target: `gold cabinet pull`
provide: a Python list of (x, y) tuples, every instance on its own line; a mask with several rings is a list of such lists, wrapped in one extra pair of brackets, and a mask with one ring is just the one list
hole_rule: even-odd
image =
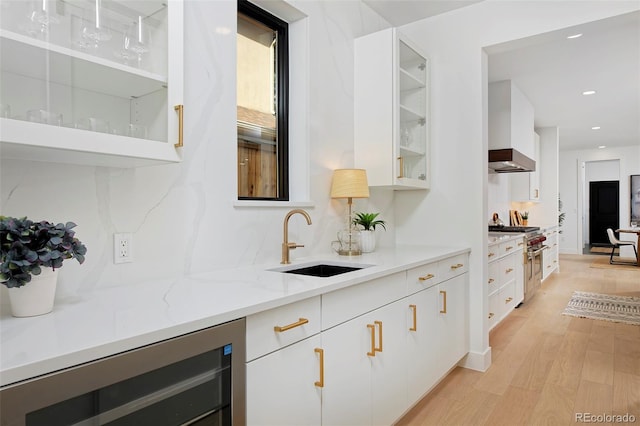
[(399, 164), (399, 173), (398, 178), (404, 178), (404, 158), (400, 156), (399, 158), (398, 156)]
[(508, 251), (514, 248), (512, 247), (514, 246), (507, 246), (506, 249)]
[(376, 351), (375, 344), (375, 326), (372, 324), (367, 324), (367, 328), (369, 328), (371, 335), (370, 333), (371, 341), (371, 350), (366, 354), (369, 356), (375, 356), (375, 349)]
[(443, 296), (443, 310), (440, 310), (440, 313), (446, 314), (447, 312), (447, 295), (446, 291), (442, 291), (441, 289), (440, 294), (444, 295)]
[(519, 242), (518, 245), (518, 246), (522, 246), (525, 244), (523, 242)]
[(489, 278), (488, 283), (490, 284), (494, 282), (495, 280), (493, 278)]
[(314, 351), (315, 353), (319, 354), (319, 361), (320, 371), (319, 369), (320, 380), (315, 382), (314, 385), (318, 387), (324, 387), (324, 353), (323, 349), (319, 348), (315, 348)]
[(298, 318), (300, 319), (296, 322), (283, 326), (274, 326), (274, 331), (277, 332), (283, 332), (291, 329), (297, 327), (301, 326), (308, 323), (309, 321), (308, 319), (304, 318)]
[(176, 105), (175, 104), (174, 109), (178, 114), (178, 142), (173, 146), (178, 147), (183, 147), (183, 125), (184, 105)]
[(464, 265), (459, 263), (455, 265), (453, 265), (452, 264), (451, 269), (454, 270), (464, 266)]
[(380, 321), (374, 321), (374, 325), (378, 325), (378, 334), (379, 346), (374, 348), (374, 351), (382, 352), (383, 348), (382, 333), (383, 335), (382, 328), (382, 322)]
[(413, 322), (413, 326), (408, 329), (411, 331), (417, 331), (417, 306), (414, 304), (410, 304), (409, 306), (412, 311)]
[(488, 257), (493, 257), (495, 254), (496, 253), (490, 252), (488, 255)]
[(494, 316), (494, 313), (490, 312), (488, 316), (489, 320), (490, 319)]
[(425, 281), (431, 279), (435, 277), (434, 275), (429, 273), (429, 274), (422, 276), (418, 277), (419, 281)]
[(514, 269), (513, 268), (509, 268), (504, 272), (509, 273), (513, 272)]
[(510, 302), (514, 299), (511, 297), (507, 297), (509, 298), (505, 299), (505, 304)]

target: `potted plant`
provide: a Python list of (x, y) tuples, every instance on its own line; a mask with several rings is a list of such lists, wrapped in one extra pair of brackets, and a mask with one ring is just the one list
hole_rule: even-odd
[(523, 226), (527, 226), (528, 224), (528, 220), (529, 212), (525, 211), (520, 213), (523, 220)]
[(84, 262), (87, 249), (75, 236), (73, 229), (77, 224), (71, 222), (54, 224), (46, 221), (34, 222), (25, 217), (19, 218), (0, 216), (0, 282), (8, 288), (13, 316), (33, 316), (47, 313), (52, 310), (58, 271), (64, 260), (74, 258), (81, 264)]
[(376, 243), (375, 234), (375, 230), (377, 226), (380, 226), (386, 230), (385, 221), (378, 219), (379, 213), (368, 213), (360, 212), (355, 214), (355, 218), (353, 220), (353, 224), (356, 225), (361, 226), (363, 229), (361, 233), (361, 248), (362, 252), (371, 252), (375, 250)]

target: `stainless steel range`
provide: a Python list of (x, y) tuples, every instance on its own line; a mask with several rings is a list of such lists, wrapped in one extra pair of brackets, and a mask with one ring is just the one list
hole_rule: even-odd
[(540, 227), (506, 226), (494, 226), (490, 225), (488, 231), (493, 232), (524, 233), (526, 240), (526, 247), (523, 252), (524, 274), (524, 302), (533, 297), (538, 289), (541, 285), (543, 266), (542, 253), (548, 247), (543, 244), (546, 238), (540, 231)]

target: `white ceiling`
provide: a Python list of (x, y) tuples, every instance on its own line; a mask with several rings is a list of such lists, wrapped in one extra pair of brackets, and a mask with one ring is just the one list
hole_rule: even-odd
[[(527, 95), (535, 109), (535, 127), (557, 126), (560, 130), (560, 149), (591, 149), (603, 145), (608, 147), (640, 145), (640, 11), (486, 48), (489, 55), (489, 82), (510, 79)], [(396, 27), (457, 8), (466, 6), (478, 1), (430, 0), (362, 0)], [(566, 36), (582, 32), (582, 37), (569, 40)], [(595, 89), (596, 95), (584, 96), (581, 92)], [(600, 130), (591, 130), (595, 126), (601, 126)]]

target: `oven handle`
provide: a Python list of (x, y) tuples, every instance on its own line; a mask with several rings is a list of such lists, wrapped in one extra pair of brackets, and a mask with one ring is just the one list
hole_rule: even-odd
[(534, 251), (529, 251), (528, 254), (529, 259), (531, 259), (536, 256), (543, 252), (545, 250), (549, 248), (549, 246), (544, 246), (539, 249)]

